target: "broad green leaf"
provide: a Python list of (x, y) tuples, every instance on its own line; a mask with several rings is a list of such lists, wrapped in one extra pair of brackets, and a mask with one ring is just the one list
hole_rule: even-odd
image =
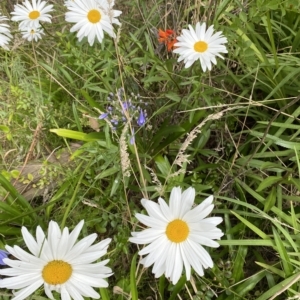
[(177, 93), (170, 91), (164, 95), (166, 96), (164, 97), (168, 97), (167, 98), (176, 102), (178, 102), (182, 99), (181, 98)]
[[(294, 149), (298, 151), (300, 150), (300, 143), (287, 141), (284, 140), (275, 136), (268, 134), (267, 133), (266, 138), (265, 136), (266, 140), (270, 140), (274, 142), (275, 144), (283, 147), (289, 149)], [(259, 138), (262, 138), (264, 135), (264, 133), (258, 132), (253, 130), (250, 134)]]
[(11, 130), (8, 129), (10, 128), (4, 125), (0, 125), (0, 131), (2, 131), (6, 133), (7, 133)]
[(97, 140), (97, 138), (93, 138), (87, 134), (82, 132), (75, 131), (66, 129), (50, 129), (50, 132), (52, 132), (62, 137), (67, 138), (83, 141), (88, 141)]
[(282, 179), (282, 177), (280, 176), (269, 176), (267, 177), (261, 182), (256, 190), (258, 192), (260, 192), (269, 187), (281, 181)]
[(111, 168), (101, 171), (100, 172), (95, 178), (95, 180), (103, 179), (104, 178), (109, 177), (114, 174), (118, 172), (119, 170), (120, 172), (120, 168), (116, 167), (111, 167)]

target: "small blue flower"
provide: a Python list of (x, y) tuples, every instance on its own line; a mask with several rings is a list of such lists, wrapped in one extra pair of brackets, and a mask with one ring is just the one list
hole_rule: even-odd
[(105, 119), (107, 117), (109, 113), (104, 113), (100, 115), (99, 117), (100, 121), (101, 119)]
[(141, 108), (140, 112), (137, 122), (137, 123), (139, 126), (143, 126), (145, 124), (146, 120), (145, 115), (142, 109)]
[(130, 143), (132, 146), (135, 142), (135, 137), (133, 134), (130, 139)]
[(128, 110), (130, 108), (131, 104), (129, 101), (129, 103), (127, 102), (122, 102), (123, 108), (124, 110)]
[(3, 250), (0, 250), (0, 265), (6, 265), (3, 261), (4, 258), (7, 258), (9, 253)]

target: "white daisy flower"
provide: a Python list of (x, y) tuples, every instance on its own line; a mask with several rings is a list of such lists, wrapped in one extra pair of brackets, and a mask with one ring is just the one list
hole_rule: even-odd
[(64, 3), (65, 6), (67, 7), (75, 1), (76, 0), (65, 0)]
[(6, 250), (19, 260), (13, 260), (6, 258), (3, 259), (4, 263), (12, 268), (1, 269), (0, 274), (11, 277), (0, 280), (0, 288), (17, 289), (12, 300), (23, 300), (37, 290), (40, 286), (44, 285), (44, 289), (48, 298), (54, 299), (52, 293), (53, 290), (61, 294), (61, 300), (81, 300), (85, 297), (90, 297), (94, 299), (100, 299), (99, 294), (91, 287), (107, 287), (108, 283), (103, 279), (112, 275), (110, 268), (105, 266), (109, 260), (106, 260), (92, 264), (96, 260), (106, 254), (111, 239), (106, 239), (92, 246), (97, 237), (95, 233), (88, 236), (76, 243), (78, 237), (85, 221), (82, 220), (74, 229), (70, 234), (67, 226), (61, 231), (57, 223), (53, 221), (50, 221), (47, 238), (39, 225), (36, 230), (36, 239), (28, 232), (27, 228), (22, 227), (22, 234), (25, 242), (28, 248), (31, 253), (28, 253), (18, 246), (11, 247), (7, 245)]
[[(4, 48), (4, 49), (8, 50), (8, 47), (6, 45), (9, 43), (12, 36), (9, 29), (9, 25), (5, 24), (0, 24), (0, 47)], [(0, 22), (8, 20), (6, 17), (0, 15)]]
[(72, 32), (78, 31), (77, 36), (80, 42), (86, 36), (91, 47), (94, 43), (96, 37), (101, 44), (104, 35), (103, 31), (107, 32), (111, 37), (115, 37), (112, 24), (114, 23), (118, 24), (118, 20), (114, 18), (120, 15), (119, 11), (109, 10), (109, 15), (107, 9), (110, 7), (106, 0), (77, 0), (72, 2), (70, 1), (67, 7), (69, 11), (67, 12), (65, 18), (67, 22), (76, 23), (70, 30)]
[(19, 29), (38, 28), (40, 24), (39, 22), (42, 21), (46, 22), (51, 23), (51, 15), (47, 13), (52, 12), (53, 5), (46, 5), (47, 3), (46, 1), (36, 0), (32, 0), (32, 4), (27, 0), (21, 4), (16, 4), (14, 7), (14, 11), (10, 14), (15, 15), (10, 19), (13, 21), (20, 22)]
[(122, 13), (122, 11), (112, 9), (115, 3), (115, 1), (113, 0), (95, 0), (98, 2), (99, 6), (109, 17), (112, 24), (116, 24), (120, 26), (121, 24), (118, 19), (115, 18), (119, 17)]
[(27, 40), (30, 41), (35, 40), (36, 42), (43, 37), (40, 35), (44, 34), (44, 30), (43, 29), (39, 27), (40, 28), (27, 28), (27, 30), (21, 30), (22, 36), (22, 38)]
[(220, 245), (212, 239), (220, 239), (223, 235), (222, 231), (215, 226), (222, 222), (222, 217), (215, 217), (205, 218), (210, 214), (213, 209), (213, 196), (210, 196), (199, 205), (192, 209), (195, 196), (195, 190), (191, 187), (181, 193), (181, 187), (176, 187), (172, 189), (169, 206), (166, 203), (162, 198), (158, 198), (158, 204), (145, 198), (140, 201), (145, 208), (149, 216), (140, 214), (136, 214), (136, 218), (142, 223), (151, 228), (138, 232), (133, 232), (130, 241), (137, 244), (150, 244), (138, 252), (141, 255), (149, 254), (140, 261), (146, 268), (154, 264), (152, 271), (157, 279), (163, 274), (171, 280), (173, 284), (177, 283), (181, 275), (184, 266), (185, 267), (187, 280), (190, 280), (192, 266), (200, 276), (204, 276), (204, 269), (213, 267), (213, 262), (209, 254), (201, 245), (217, 248)]
[(217, 64), (216, 60), (216, 56), (223, 58), (219, 53), (227, 53), (226, 47), (222, 44), (227, 43), (227, 38), (222, 35), (222, 32), (217, 32), (213, 35), (213, 25), (209, 27), (206, 32), (206, 22), (201, 25), (198, 21), (195, 31), (191, 25), (189, 25), (189, 30), (183, 29), (181, 35), (177, 37), (178, 42), (174, 44), (175, 49), (172, 51), (180, 55), (178, 62), (184, 60), (185, 68), (190, 67), (195, 61), (199, 60), (202, 68), (205, 73), (206, 69), (211, 70), (212, 68), (212, 64)]

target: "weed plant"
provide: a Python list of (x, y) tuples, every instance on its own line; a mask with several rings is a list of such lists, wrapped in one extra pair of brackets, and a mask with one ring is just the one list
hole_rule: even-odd
[[(44, 24), (45, 34), (39, 42), (28, 42), (22, 39), (14, 22), (9, 23), (14, 36), (9, 51), (0, 50), (0, 153), (1, 157), (0, 190), (0, 248), (7, 244), (25, 246), (21, 233), (21, 226), (26, 226), (32, 233), (39, 224), (44, 230), (51, 219), (71, 229), (84, 218), (83, 236), (96, 231), (100, 240), (112, 236), (107, 256), (114, 275), (108, 279), (109, 287), (101, 290), (102, 299), (191, 299), (195, 300), (270, 299), (300, 299), (299, 228), (299, 209), (300, 93), (299, 89), (300, 63), (300, 5), (298, 0), (214, 0), (196, 1), (132, 0), (116, 1), (115, 6), (123, 12), (119, 19), (123, 25), (117, 29), (116, 39), (105, 36), (102, 42), (90, 46), (85, 38), (80, 43), (63, 16), (66, 10), (62, 0), (48, 2), (54, 5), (53, 22)], [(224, 233), (218, 249), (208, 249), (214, 263), (213, 268), (207, 269), (202, 277), (193, 271), (190, 282), (183, 275), (175, 286), (163, 276), (156, 280), (149, 267), (144, 269), (136, 253), (143, 247), (128, 242), (131, 232), (144, 229), (135, 217), (136, 213), (146, 213), (139, 200), (143, 198), (155, 201), (160, 197), (168, 200), (172, 187), (195, 188), (197, 206), (209, 195), (214, 195), (215, 207), (212, 214), (224, 218), (219, 227)], [(189, 69), (181, 62), (177, 62), (178, 56), (158, 41), (158, 30), (172, 29), (178, 35), (190, 24), (194, 25), (199, 21), (212, 25), (228, 39), (226, 59), (218, 59), (211, 71), (203, 72), (198, 60)], [(55, 170), (60, 174), (58, 188), (52, 191), (47, 199), (36, 197), (28, 201), (13, 188), (14, 180), (20, 176), (20, 169), (29, 153), (29, 161), (36, 158), (45, 165), (50, 154), (60, 148), (70, 149), (75, 142), (81, 146), (71, 153), (69, 158), (75, 162), (72, 169), (61, 167)], [(122, 123), (120, 112), (124, 101), (130, 103), (136, 111), (133, 118)], [(104, 116), (113, 104), (120, 117), (115, 123)], [(41, 289), (27, 299), (47, 299)], [(10, 291), (0, 290), (0, 299), (11, 299)], [(3, 14), (8, 16), (12, 8), (0, 3)], [(140, 111), (147, 112), (139, 125)], [(34, 179), (30, 175), (25, 183)]]

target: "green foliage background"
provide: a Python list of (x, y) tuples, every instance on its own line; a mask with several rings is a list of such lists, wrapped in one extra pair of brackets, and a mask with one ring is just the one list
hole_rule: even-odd
[[(0, 50), (0, 153), (1, 157), (0, 194), (3, 199), (0, 203), (0, 246), (18, 244), (24, 246), (20, 231), (20, 226), (26, 226), (33, 232), (38, 224), (46, 230), (49, 220), (55, 220), (63, 226), (74, 227), (81, 219), (85, 219), (84, 235), (96, 231), (100, 238), (113, 237), (108, 255), (114, 274), (109, 280), (109, 289), (100, 291), (103, 299), (265, 299), (299, 299), (300, 288), (299, 237), (299, 138), (300, 12), (300, 5), (298, 0), (271, 0), (161, 1), (125, 0), (116, 3), (116, 9), (122, 10), (121, 27), (117, 32), (117, 39), (113, 40), (106, 36), (102, 43), (90, 47), (86, 41), (79, 43), (64, 20), (63, 1), (56, 1), (52, 24), (45, 24), (46, 35), (41, 41), (32, 44), (22, 40), (17, 32), (9, 51)], [(133, 214), (143, 211), (140, 202), (142, 197), (155, 200), (160, 196), (167, 199), (173, 186), (193, 186), (197, 191), (196, 204), (212, 193), (215, 197), (214, 215), (223, 216), (224, 222), (219, 226), (225, 233), (218, 249), (209, 250), (215, 264), (202, 278), (195, 273), (190, 283), (183, 276), (175, 287), (165, 278), (155, 279), (150, 269), (143, 269), (136, 254), (138, 248), (127, 241), (131, 231), (141, 230)], [(209, 72), (203, 73), (198, 62), (188, 69), (178, 62), (175, 54), (167, 52), (157, 39), (157, 29), (173, 29), (178, 33), (189, 24), (195, 25), (197, 21), (206, 22), (228, 38), (228, 54)], [(136, 132), (134, 146), (129, 143), (130, 133), (127, 137), (131, 177), (125, 177), (121, 167), (120, 144), (121, 129), (113, 134), (108, 124), (98, 118), (108, 105), (107, 96), (123, 87), (128, 97), (139, 94), (147, 104), (148, 117), (147, 124)], [(29, 202), (13, 188), (14, 180), (19, 177), (18, 168), (23, 164), (34, 140), (32, 156), (48, 167), (47, 158), (56, 148), (71, 148), (72, 143), (80, 141), (81, 147), (69, 155), (75, 163), (72, 168), (56, 167), (53, 172), (60, 175), (53, 180), (49, 171), (42, 176), (44, 181), (59, 180), (58, 186), (46, 201), (40, 195)], [(190, 132), (200, 124), (198, 135), (185, 151), (191, 163), (175, 164), (181, 146)], [(41, 290), (31, 299), (45, 299)], [(2, 12), (7, 16), (10, 8), (2, 4)], [(9, 293), (0, 291), (2, 299), (9, 299)], [(16, 32), (17, 24), (12, 24), (12, 30)], [(42, 128), (36, 137), (38, 125)], [(33, 179), (30, 175), (25, 183)]]

